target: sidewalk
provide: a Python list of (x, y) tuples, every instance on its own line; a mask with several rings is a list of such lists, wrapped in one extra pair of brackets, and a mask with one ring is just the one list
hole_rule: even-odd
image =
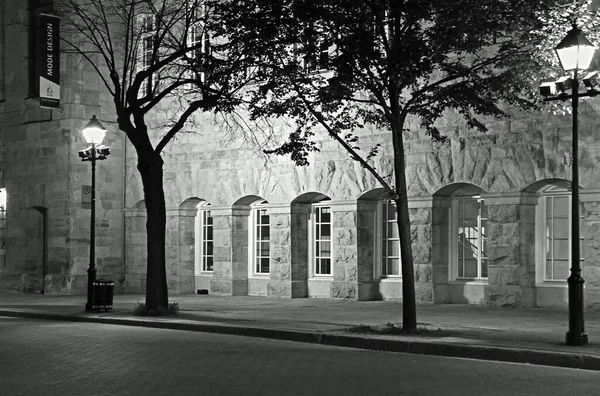
[(347, 331), (360, 325), (378, 327), (391, 323), (401, 326), (402, 306), (400, 302), (378, 301), (344, 301), (324, 299), (274, 299), (263, 297), (227, 297), (208, 295), (186, 295), (170, 296), (170, 302), (178, 302), (181, 311), (175, 317), (139, 317), (133, 315), (133, 309), (146, 298), (142, 295), (114, 295), (113, 311), (88, 313), (84, 311), (86, 296), (54, 296), (0, 292), (0, 316), (6, 316), (91, 322), (210, 332), (281, 339), (378, 350), (415, 353), (549, 365), (596, 370), (600, 370), (600, 311), (586, 310), (586, 329), (590, 342), (587, 346), (577, 347), (565, 345), (565, 334), (568, 329), (567, 309), (531, 308), (497, 308), (463, 305), (417, 305), (418, 328), (429, 330), (418, 335), (401, 335), (354, 332)]

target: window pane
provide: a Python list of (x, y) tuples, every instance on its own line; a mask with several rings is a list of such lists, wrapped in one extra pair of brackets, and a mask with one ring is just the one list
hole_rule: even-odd
[(205, 254), (205, 255), (210, 256), (214, 255), (213, 254), (213, 242), (211, 241), (207, 241), (205, 247), (206, 247)]
[(213, 269), (213, 257), (206, 257), (205, 266), (205, 270), (208, 271), (212, 271)]
[(319, 260), (321, 261), (321, 274), (331, 274), (331, 272), (330, 259), (327, 258)]
[(261, 258), (260, 263), (260, 272), (263, 273), (267, 273), (269, 272), (269, 268), (270, 260), (269, 258)]
[(466, 200), (464, 201), (465, 205), (465, 210), (464, 217), (467, 218), (474, 218), (476, 219), (479, 214), (479, 202), (475, 199), (469, 199), (471, 200)]
[(319, 238), (329, 240), (331, 235), (331, 226), (328, 224), (324, 224), (320, 226), (321, 233)]
[(205, 227), (205, 234), (204, 238), (207, 240), (213, 240), (213, 227), (211, 226), (207, 226), (209, 227)]
[(397, 223), (393, 222), (389, 222), (388, 224), (387, 222), (387, 235), (386, 233), (387, 238), (394, 239), (398, 239), (399, 237), (398, 227)]
[(261, 255), (267, 257), (269, 257), (270, 253), (269, 244), (269, 242), (261, 242), (260, 245)]
[(569, 238), (570, 226), (570, 222), (568, 218), (555, 218), (552, 223), (553, 223), (553, 234), (554, 238)]
[(323, 207), (321, 212), (322, 214), (321, 218), (321, 222), (325, 223), (329, 223), (331, 222), (331, 218), (330, 209), (327, 207)]
[(399, 255), (399, 245), (398, 241), (388, 241), (387, 244), (387, 250), (386, 252), (388, 257), (398, 257)]
[(464, 259), (465, 267), (465, 274), (464, 276), (469, 278), (473, 278), (477, 277), (477, 260), (473, 259), (466, 259), (465, 261)]
[(263, 226), (261, 230), (261, 240), (269, 240), (270, 238), (270, 227), (268, 226)]
[(321, 251), (319, 252), (321, 257), (330, 257), (331, 253), (331, 251), (330, 242), (322, 242), (321, 245)]
[(553, 244), (553, 256), (555, 260), (558, 259), (568, 259), (569, 257), (569, 247), (570, 241), (565, 239), (559, 240), (554, 239)]
[(486, 259), (482, 259), (481, 262), (481, 277), (486, 278), (488, 277), (487, 267), (488, 265), (488, 260)]
[(554, 264), (554, 268), (553, 279), (558, 280), (565, 280), (569, 277), (570, 273), (570, 266), (568, 261), (562, 261), (564, 260), (556, 261), (555, 259)]
[(386, 205), (387, 210), (387, 219), (390, 220), (396, 220), (396, 209), (395, 205), (390, 203)]
[(386, 260), (388, 261), (388, 270), (387, 275), (400, 275), (400, 260), (395, 258), (394, 258)]
[(569, 207), (569, 197), (567, 196), (562, 196), (560, 197), (553, 197), (552, 201), (553, 203), (553, 213), (554, 217), (568, 217), (570, 212)]

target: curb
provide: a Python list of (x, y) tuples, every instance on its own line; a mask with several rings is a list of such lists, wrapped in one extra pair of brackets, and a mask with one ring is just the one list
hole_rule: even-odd
[(193, 331), (222, 334), (265, 338), (378, 351), (418, 354), (496, 361), (531, 364), (600, 371), (600, 356), (585, 354), (504, 347), (419, 341), (395, 340), (379, 337), (375, 335), (363, 336), (350, 335), (335, 333), (318, 333), (301, 331), (200, 323), (185, 323), (173, 321), (157, 321), (145, 319), (136, 319), (90, 316), (83, 316), (0, 309), (0, 316), (63, 321), (97, 323), (163, 329)]

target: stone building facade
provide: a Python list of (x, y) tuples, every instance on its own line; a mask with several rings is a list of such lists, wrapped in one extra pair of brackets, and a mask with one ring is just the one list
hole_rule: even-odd
[[(310, 167), (296, 167), (288, 158), (263, 156), (240, 137), (230, 135), (202, 115), (192, 133), (181, 134), (164, 150), (167, 211), (167, 272), (169, 291), (174, 294), (207, 289), (211, 294), (299, 298), (318, 297), (362, 300), (401, 299), (402, 293), (395, 207), (381, 198), (382, 190), (373, 177), (348, 157), (333, 140), (317, 135), (320, 151), (310, 156)], [(567, 297), (566, 279), (570, 265), (570, 169), (571, 117), (542, 112), (533, 114), (516, 113), (510, 118), (489, 121), (487, 134), (470, 130), (450, 113), (439, 124), (450, 140), (445, 144), (431, 142), (414, 124), (406, 136), (407, 171), (417, 298), (420, 302), (484, 304), (502, 306), (566, 306)], [(66, 294), (85, 292), (89, 239), (89, 210), (81, 208), (82, 187), (90, 181), (90, 165), (80, 161), (76, 153), (85, 146), (80, 130), (94, 113), (109, 130), (107, 139), (113, 155), (98, 164), (97, 263), (99, 276), (114, 279), (118, 292), (142, 292), (145, 286), (146, 214), (134, 151), (114, 123), (113, 105), (93, 70), (74, 56), (61, 55), (62, 107), (58, 110), (40, 109), (36, 98), (28, 94), (28, 82), (26, 28), (6, 22), (8, 9), (21, 16), (27, 11), (22, 1), (10, 0), (0, 4), (5, 19), (0, 30), (0, 192), (6, 194), (5, 244), (0, 247), (0, 288)], [(586, 304), (600, 303), (600, 139), (595, 132), (599, 123), (597, 98), (581, 103), (580, 144), (582, 262)], [(373, 163), (388, 178), (392, 171), (389, 136), (384, 130), (364, 129), (358, 133), (365, 148), (382, 142), (382, 154)]]

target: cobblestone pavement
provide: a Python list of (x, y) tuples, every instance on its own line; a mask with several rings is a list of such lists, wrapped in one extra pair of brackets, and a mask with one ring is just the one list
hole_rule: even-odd
[(580, 395), (599, 395), (600, 385), (597, 372), (590, 371), (417, 355), (376, 352), (257, 338), (90, 323), (59, 322), (0, 317), (0, 395), (203, 395), (457, 395), (474, 394), (497, 395), (563, 395), (569, 393)]

